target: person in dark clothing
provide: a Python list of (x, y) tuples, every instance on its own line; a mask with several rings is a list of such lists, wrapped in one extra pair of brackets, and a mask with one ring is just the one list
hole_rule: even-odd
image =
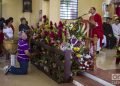
[(5, 20), (2, 16), (0, 19), (0, 27), (3, 27), (0, 29), (4, 30), (3, 29), (5, 25)]
[[(15, 29), (13, 25), (12, 23), (11, 26), (11, 27), (13, 31), (13, 35), (15, 31)], [(13, 23), (13, 17), (9, 17), (10, 22)]]
[(25, 18), (22, 18), (20, 19), (21, 23), (19, 26), (19, 31), (29, 31), (30, 29)]
[(108, 17), (107, 19), (106, 17), (106, 22), (103, 23), (103, 26), (104, 34), (106, 37), (107, 44), (106, 47), (107, 48), (113, 49), (111, 48), (115, 47), (116, 42), (116, 38), (114, 36), (111, 24), (110, 25), (111, 20), (112, 19)]

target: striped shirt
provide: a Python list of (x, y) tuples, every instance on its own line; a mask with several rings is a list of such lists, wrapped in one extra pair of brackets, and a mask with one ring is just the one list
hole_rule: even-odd
[(18, 47), (17, 52), (18, 50), (18, 57), (17, 55), (18, 60), (29, 60), (29, 57), (25, 54), (25, 50), (29, 50), (29, 48), (28, 41), (26, 40), (19, 39), (18, 43)]

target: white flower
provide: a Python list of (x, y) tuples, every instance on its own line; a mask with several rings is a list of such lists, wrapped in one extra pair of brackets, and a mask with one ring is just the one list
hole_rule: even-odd
[(80, 42), (82, 39), (82, 37), (79, 37)]
[(87, 54), (85, 57), (85, 58), (90, 59), (91, 57), (91, 56)]
[(83, 64), (85, 64), (86, 67), (87, 65), (87, 61)]
[(86, 66), (89, 67), (89, 65)]
[(120, 47), (118, 49), (120, 52)]
[(82, 68), (85, 69), (85, 67)]
[(82, 67), (78, 67), (81, 69), (82, 69)]
[(81, 60), (82, 61), (84, 61), (82, 57)]
[(82, 64), (82, 62), (79, 63)]
[(73, 27), (73, 24), (71, 24), (69, 25), (70, 31)]
[(67, 50), (71, 50), (72, 49), (70, 44), (68, 43), (62, 43), (60, 47), (61, 50), (63, 51)]
[(83, 44), (81, 45), (85, 45), (85, 42), (84, 41), (80, 42)]

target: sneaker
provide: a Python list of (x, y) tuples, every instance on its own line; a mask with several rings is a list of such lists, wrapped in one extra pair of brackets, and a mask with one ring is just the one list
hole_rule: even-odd
[(3, 68), (5, 75), (7, 75), (9, 73), (11, 66), (6, 66)]

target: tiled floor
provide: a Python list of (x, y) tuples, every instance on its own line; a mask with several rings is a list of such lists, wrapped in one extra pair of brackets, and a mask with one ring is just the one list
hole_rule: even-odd
[(29, 73), (30, 74), (21, 76), (13, 75), (9, 75), (5, 76), (1, 70), (0, 72), (0, 86), (58, 86), (58, 84), (49, 78), (43, 73), (41, 72), (31, 65), (30, 68)]
[(9, 75), (4, 75), (3, 67), (7, 64), (9, 64), (9, 62), (5, 62), (5, 60), (0, 60), (0, 86), (76, 86), (71, 83), (61, 84), (59, 84), (57, 83), (51, 79), (42, 72), (40, 71), (35, 67), (31, 64), (30, 65), (29, 70), (29, 74), (27, 75), (15, 75), (7, 74)]
[(116, 66), (115, 62), (116, 58), (115, 60), (116, 50), (114, 49), (110, 50), (112, 49), (107, 50), (109, 49), (104, 49), (99, 53), (101, 54), (97, 55), (97, 61), (96, 59), (97, 67), (104, 70), (115, 69), (120, 69), (120, 65)]
[[(1, 69), (0, 70), (0, 86), (75, 86), (71, 84), (66, 84), (62, 85), (64, 84), (60, 85), (58, 84), (54, 81), (45, 75), (45, 74), (38, 70), (32, 65), (30, 65), (29, 72), (29, 74), (27, 75), (22, 76), (12, 75), (7, 75), (6, 77)], [(104, 49), (104, 51), (103, 49), (97, 57), (97, 67), (105, 70), (114, 69), (120, 69), (120, 66), (116, 67), (115, 62), (115, 57), (114, 59), (115, 54), (115, 50), (108, 50)], [(2, 68), (5, 64), (2, 64), (5, 62), (1, 62), (0, 64), (0, 68)]]

